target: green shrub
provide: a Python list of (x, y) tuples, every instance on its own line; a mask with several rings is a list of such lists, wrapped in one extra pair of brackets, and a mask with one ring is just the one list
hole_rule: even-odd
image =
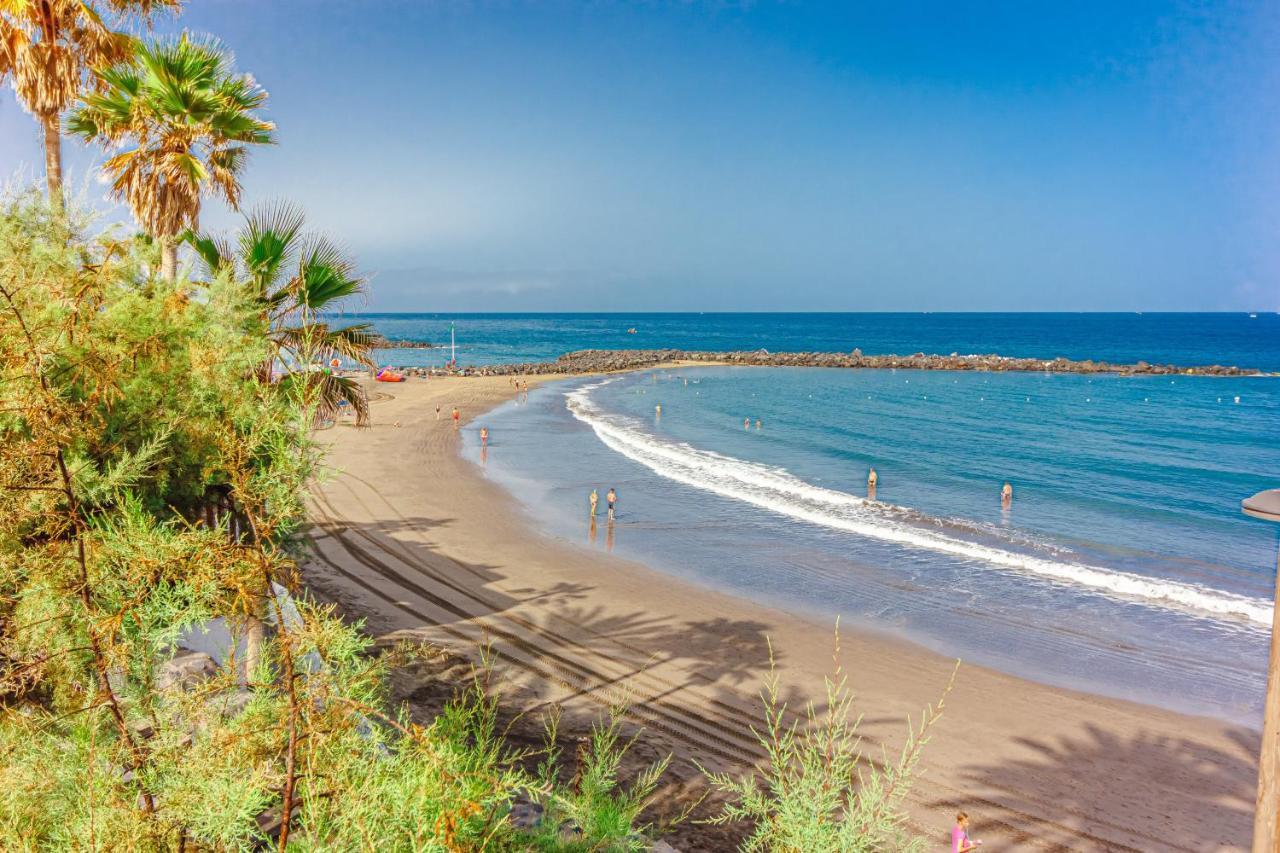
[(768, 757), (754, 773), (742, 776), (704, 771), (713, 789), (729, 797), (722, 813), (707, 823), (720, 824), (742, 820), (755, 823), (741, 850), (776, 853), (858, 853), (874, 851), (923, 849), (923, 841), (907, 834), (902, 806), (918, 773), (919, 762), (933, 725), (940, 719), (951, 683), (936, 704), (925, 708), (917, 724), (907, 719), (908, 737), (898, 756), (892, 758), (884, 751), (879, 761), (864, 756), (858, 731), (861, 717), (854, 714), (854, 697), (839, 661), (839, 633), (835, 674), (824, 679), (826, 700), (822, 711), (810, 701), (801, 716), (788, 722), (788, 708), (781, 696), (781, 681), (770, 650), (770, 671), (761, 695), (764, 708), (764, 729), (752, 729)]
[(660, 781), (670, 762), (670, 755), (658, 760), (641, 770), (628, 786), (620, 778), (621, 765), (639, 733), (627, 739), (622, 736), (624, 707), (616, 706), (609, 710), (607, 717), (592, 724), (591, 738), (578, 751), (575, 777), (566, 785), (557, 781), (561, 752), (557, 744), (559, 717), (555, 712), (547, 720), (545, 755), (538, 772), (542, 793), (539, 799), (546, 809), (541, 826), (529, 836), (534, 849), (542, 851), (597, 851), (615, 853), (646, 850), (653, 827), (641, 821), (641, 814), (651, 803)]

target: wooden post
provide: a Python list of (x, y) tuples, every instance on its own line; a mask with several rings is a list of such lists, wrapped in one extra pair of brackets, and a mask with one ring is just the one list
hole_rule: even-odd
[[(1276, 601), (1273, 620), (1262, 738), (1260, 753), (1258, 787), (1254, 824), (1253, 853), (1280, 853), (1280, 545), (1277, 549), (1277, 578)], [(1242, 502), (1242, 508), (1246, 515), (1280, 523), (1280, 490), (1268, 490)]]
[(1262, 742), (1260, 753), (1258, 790), (1255, 815), (1253, 853), (1280, 853), (1280, 547), (1278, 547), (1277, 566), (1277, 597), (1273, 620)]

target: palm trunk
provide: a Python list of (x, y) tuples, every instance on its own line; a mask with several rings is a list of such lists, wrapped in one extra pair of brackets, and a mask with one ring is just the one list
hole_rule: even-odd
[(42, 117), (48, 198), (50, 202), (60, 210), (65, 209), (62, 188), (62, 153), (59, 114), (55, 113)]
[(161, 264), (160, 275), (163, 280), (168, 281), (174, 281), (176, 274), (177, 252), (177, 246), (176, 241), (172, 238), (161, 238)]

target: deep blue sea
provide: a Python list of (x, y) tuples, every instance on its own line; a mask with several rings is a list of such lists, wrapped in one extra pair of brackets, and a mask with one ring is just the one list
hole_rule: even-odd
[[(1279, 527), (1242, 516), (1240, 498), (1280, 484), (1280, 378), (1139, 377), (814, 369), (698, 367), (566, 380), (544, 386), (471, 423), (463, 452), (481, 465), (474, 431), (486, 424), (492, 433), (482, 470), (513, 493), (541, 528), (586, 548), (609, 549), (687, 579), (802, 613), (899, 635), (953, 656), (1045, 682), (1259, 724)], [(656, 347), (887, 352), (997, 352), (1004, 355), (1234, 365), (1280, 370), (1280, 316), (1267, 315), (754, 315), (373, 317), (386, 335), (447, 341), (449, 319), (455, 321), (461, 363), (541, 359), (588, 347)], [(589, 524), (586, 495), (614, 487), (620, 494), (618, 521)], [(865, 499), (869, 468), (878, 473), (876, 501)], [(1012, 506), (1002, 507), (998, 492), (1005, 481), (1015, 489)]]
[[(1160, 362), (1196, 365), (1217, 363), (1280, 372), (1280, 314), (1259, 312), (1255, 318), (1247, 314), (1026, 314), (850, 313), (798, 314), (362, 314), (352, 318), (372, 322), (387, 338), (424, 340), (447, 348), (451, 321), (455, 326), (459, 363), (475, 365), (497, 362), (548, 360), (575, 349), (666, 348), (720, 350), (819, 351), (846, 352), (858, 347), (868, 354), (953, 353), (998, 353), (1006, 356)], [(447, 349), (421, 351), (391, 350), (382, 354), (389, 364), (442, 365), (449, 357)]]

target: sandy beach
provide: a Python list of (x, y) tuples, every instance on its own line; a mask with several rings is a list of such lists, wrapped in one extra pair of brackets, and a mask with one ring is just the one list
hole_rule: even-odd
[[(315, 555), (304, 568), (305, 583), (379, 638), (424, 639), (473, 658), (487, 642), (509, 695), (532, 711), (551, 701), (588, 716), (610, 703), (628, 701), (630, 719), (645, 728), (645, 750), (677, 752), (673, 783), (695, 784), (694, 759), (714, 768), (748, 767), (760, 755), (749, 726), (759, 718), (758, 694), (772, 647), (793, 707), (820, 695), (833, 666), (834, 627), (682, 582), (647, 567), (544, 536), (530, 525), (515, 502), (458, 453), (459, 438), (448, 416), (455, 405), (468, 421), (513, 395), (508, 377), (435, 378), (372, 386), (374, 426), (362, 431), (345, 424), (319, 433), (330, 469), (312, 496)], [(1252, 825), (1258, 733), (1226, 723), (1054, 688), (962, 663), (923, 762), (924, 772), (908, 804), (913, 828), (943, 846), (956, 809), (966, 809), (987, 849), (1154, 850), (1245, 850)], [(907, 718), (939, 698), (957, 662), (897, 640), (843, 629), (840, 659), (857, 694), (868, 751), (900, 748)]]

